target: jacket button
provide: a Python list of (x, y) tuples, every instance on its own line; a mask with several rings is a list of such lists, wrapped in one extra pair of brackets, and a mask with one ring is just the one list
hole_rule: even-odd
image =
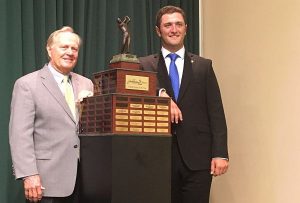
[(77, 148), (78, 146), (79, 145), (74, 145), (74, 148)]

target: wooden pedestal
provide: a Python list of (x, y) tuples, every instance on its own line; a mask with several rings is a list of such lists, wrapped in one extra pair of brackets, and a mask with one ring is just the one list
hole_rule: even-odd
[(81, 202), (94, 203), (171, 203), (171, 137), (151, 136), (127, 136), (111, 135), (109, 136), (80, 136), (81, 144), (81, 157), (80, 161), (81, 165), (81, 184), (80, 188), (81, 192)]

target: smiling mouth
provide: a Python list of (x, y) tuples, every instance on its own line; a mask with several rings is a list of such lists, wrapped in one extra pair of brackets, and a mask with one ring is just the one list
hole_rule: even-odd
[(65, 61), (69, 62), (73, 62), (75, 60), (71, 59), (67, 58), (69, 59), (62, 59)]

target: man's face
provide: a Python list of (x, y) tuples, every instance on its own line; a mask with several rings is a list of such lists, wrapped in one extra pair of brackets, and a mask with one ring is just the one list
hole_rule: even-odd
[(67, 74), (72, 71), (77, 62), (78, 57), (79, 45), (78, 39), (75, 34), (68, 32), (63, 32), (58, 34), (56, 38), (54, 40), (52, 45), (48, 47), (47, 48), (48, 54), (50, 58), (50, 62), (54, 67), (55, 69), (64, 74)]
[(186, 34), (187, 27), (184, 20), (183, 16), (179, 13), (175, 12), (176, 13), (168, 14), (164, 14), (161, 19), (160, 27), (156, 27), (156, 31), (159, 37), (161, 37), (163, 47), (172, 52), (175, 52), (182, 48), (184, 43), (184, 39)]

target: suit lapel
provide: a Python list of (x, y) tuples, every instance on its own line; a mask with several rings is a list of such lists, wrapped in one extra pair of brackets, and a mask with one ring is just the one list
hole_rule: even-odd
[[(40, 73), (41, 80), (43, 84), (47, 89), (51, 95), (55, 98), (58, 103), (69, 116), (74, 122), (75, 124), (76, 122), (76, 121), (72, 114), (70, 109), (65, 99), (54, 78), (47, 66), (46, 64), (41, 70)], [(75, 98), (77, 98), (76, 96)]]
[(191, 58), (192, 58), (192, 54), (191, 56), (189, 56), (186, 51), (185, 53), (184, 66), (182, 78), (179, 93), (177, 103), (179, 103), (183, 96), (187, 88), (188, 87), (192, 77), (193, 77), (192, 65), (193, 65)]

